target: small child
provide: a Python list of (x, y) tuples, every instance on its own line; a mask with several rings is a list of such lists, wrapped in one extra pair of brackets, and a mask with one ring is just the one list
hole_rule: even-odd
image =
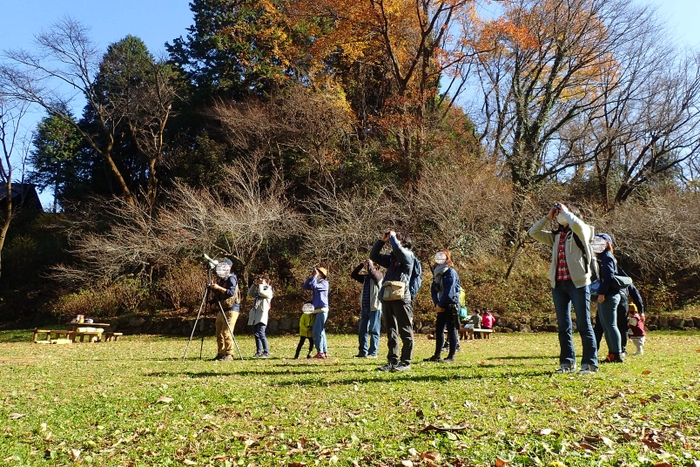
[(301, 350), (307, 338), (309, 339), (309, 349), (306, 358), (311, 358), (314, 342), (313, 343), (312, 331), (315, 318), (314, 311), (314, 306), (310, 303), (305, 303), (302, 308), (302, 314), (299, 323), (299, 331), (300, 339), (296, 349), (295, 359), (298, 359)]
[(637, 350), (633, 355), (643, 355), (643, 346), (645, 342), (645, 336), (646, 334), (644, 324), (644, 320), (638, 312), (637, 307), (633, 302), (628, 305), (628, 334), (631, 340), (634, 344)]

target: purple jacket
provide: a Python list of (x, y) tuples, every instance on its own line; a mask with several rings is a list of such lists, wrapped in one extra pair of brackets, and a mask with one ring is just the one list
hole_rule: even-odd
[(319, 280), (319, 276), (314, 276), (314, 277), (306, 279), (302, 286), (303, 290), (312, 290), (312, 298), (311, 302), (315, 309), (325, 308), (329, 308), (329, 302), (328, 298), (329, 288), (329, 283), (327, 279)]

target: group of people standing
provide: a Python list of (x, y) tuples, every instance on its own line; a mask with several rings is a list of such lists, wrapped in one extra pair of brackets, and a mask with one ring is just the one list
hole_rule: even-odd
[[(645, 333), (643, 325), (643, 303), (639, 294), (629, 281), (621, 281), (611, 236), (605, 233), (594, 234), (593, 227), (583, 222), (577, 209), (556, 202), (546, 215), (533, 225), (529, 232), (530, 236), (552, 248), (552, 260), (550, 266), (549, 277), (557, 319), (560, 349), (560, 365), (556, 373), (571, 373), (576, 371), (576, 359), (572, 331), (571, 308), (573, 304), (578, 332), (582, 341), (583, 353), (579, 374), (584, 375), (597, 373), (599, 369), (598, 350), (601, 336), (605, 336), (609, 352), (602, 363), (621, 363), (625, 354), (626, 335), (629, 327), (633, 334), (633, 341), (637, 347), (637, 354), (641, 354)], [(590, 303), (593, 298), (597, 304), (597, 326), (599, 330), (597, 340), (590, 314)], [(623, 296), (634, 301), (629, 310), (620, 305)], [(556, 219), (557, 228), (553, 231), (548, 227)], [(629, 311), (633, 312), (630, 320)], [(596, 281), (591, 280), (596, 275)]]
[[(603, 363), (622, 362), (625, 355), (628, 329), (639, 354), (643, 353), (644, 337), (644, 308), (640, 293), (628, 282), (619, 280), (620, 272), (615, 257), (612, 237), (605, 233), (594, 234), (593, 228), (584, 222), (576, 209), (557, 202), (545, 216), (533, 225), (529, 232), (532, 237), (553, 248), (549, 276), (557, 320), (560, 350), (558, 373), (571, 373), (577, 371), (570, 306), (574, 308), (577, 329), (582, 341), (583, 353), (579, 375), (597, 373), (599, 368), (598, 349), (603, 335), (608, 345), (608, 353)], [(382, 316), (386, 325), (388, 350), (386, 363), (376, 370), (396, 372), (410, 370), (414, 348), (413, 303), (422, 278), (421, 264), (412, 251), (412, 242), (408, 235), (387, 230), (373, 246), (367, 259), (361, 262), (351, 273), (351, 277), (361, 284), (357, 358), (376, 358), (378, 354)], [(435, 353), (424, 361), (452, 363), (459, 344), (461, 284), (449, 251), (441, 248), (435, 253), (432, 264), (433, 279), (430, 290), (436, 316)], [(328, 348), (325, 327), (329, 311), (329, 286), (327, 269), (315, 266), (302, 285), (303, 290), (311, 291), (311, 302), (305, 304), (300, 322), (300, 339), (295, 355), (297, 359), (306, 340), (310, 341), (307, 358), (328, 359)], [(217, 281), (210, 286), (222, 306), (216, 321), (218, 352), (216, 360), (231, 360), (233, 339), (231, 333), (238, 316), (240, 299), (236, 278), (231, 271), (232, 262), (226, 259), (217, 265)], [(273, 291), (266, 277), (259, 277), (249, 289), (248, 296), (254, 299), (248, 323), (255, 328), (256, 358), (269, 358), (269, 347), (265, 333)], [(590, 305), (592, 298), (597, 304), (597, 317), (595, 327), (591, 321)], [(448, 355), (443, 360), (441, 353), (445, 344), (446, 331)], [(494, 325), (491, 314), (485, 327)], [(556, 229), (550, 229), (551, 222), (556, 220)], [(317, 353), (311, 356), (314, 345)], [(390, 252), (382, 252), (388, 245)]]

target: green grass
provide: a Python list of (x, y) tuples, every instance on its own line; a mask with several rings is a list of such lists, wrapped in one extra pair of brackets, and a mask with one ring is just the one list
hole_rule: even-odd
[[(200, 340), (193, 341), (186, 362), (181, 361), (188, 339), (125, 336), (121, 341), (101, 344), (43, 345), (31, 343), (29, 333), (7, 332), (0, 334), (0, 465), (17, 466), (95, 465), (100, 466), (204, 465), (225, 466), (379, 465), (452, 466), (532, 465), (603, 466), (700, 465), (700, 340), (695, 333), (651, 333), (642, 357), (629, 357), (624, 365), (604, 365), (596, 376), (552, 375), (559, 361), (556, 334), (496, 335), (490, 340), (463, 342), (456, 365), (421, 362), (432, 353), (433, 342), (417, 335), (413, 370), (390, 374), (373, 371), (383, 360), (355, 359), (356, 337), (329, 335), (330, 359), (325, 361), (292, 360), (297, 337), (271, 337), (272, 360), (250, 360), (254, 347), (252, 336), (237, 337), (246, 361), (214, 362), (199, 360)], [(204, 341), (204, 358), (215, 355), (213, 338)]]

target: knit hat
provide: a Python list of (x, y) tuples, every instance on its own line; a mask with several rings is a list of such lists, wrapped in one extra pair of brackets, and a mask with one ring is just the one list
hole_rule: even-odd
[(613, 243), (611, 236), (606, 233), (599, 233), (595, 236), (598, 237), (599, 237), (605, 240), (611, 244)]
[(630, 312), (637, 313), (638, 311), (636, 304), (632, 303), (631, 302), (628, 306), (628, 312)]

